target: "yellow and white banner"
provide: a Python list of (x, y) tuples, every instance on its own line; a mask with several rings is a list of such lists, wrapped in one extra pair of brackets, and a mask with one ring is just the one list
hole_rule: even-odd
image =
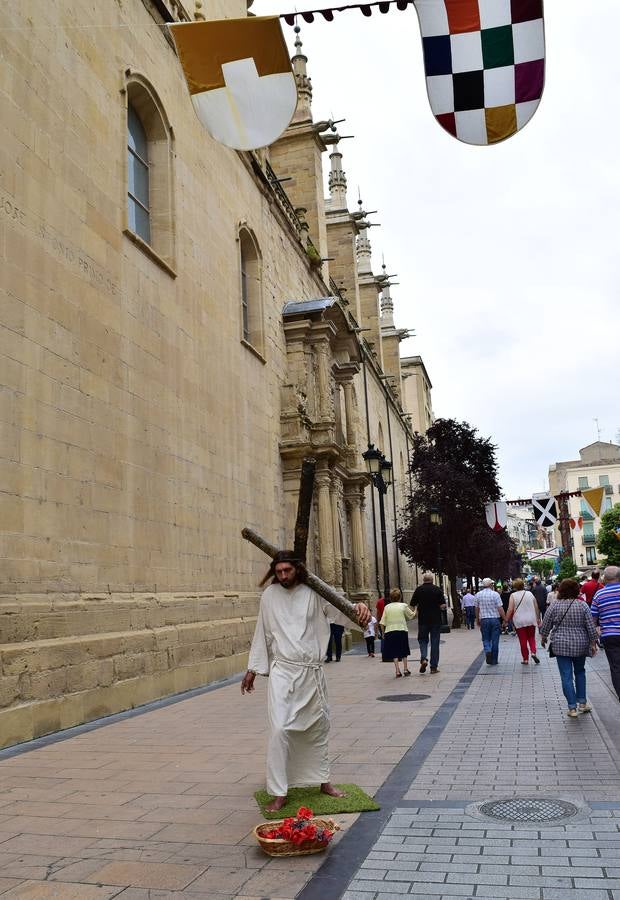
[(588, 504), (596, 517), (600, 516), (604, 494), (604, 487), (596, 487), (598, 488), (586, 489), (582, 489), (581, 493), (582, 497)]
[(297, 104), (297, 87), (287, 48), (278, 17), (250, 17), (241, 19), (227, 19), (188, 23), (177, 23), (169, 25), (186, 79), (194, 108), (202, 124), (216, 140), (234, 149), (249, 150), (267, 146), (277, 140), (290, 124)]

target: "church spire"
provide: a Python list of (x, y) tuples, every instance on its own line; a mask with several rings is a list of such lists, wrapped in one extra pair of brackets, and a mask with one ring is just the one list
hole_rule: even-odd
[(372, 275), (372, 250), (370, 241), (368, 235), (370, 224), (365, 218), (366, 214), (363, 208), (363, 203), (360, 193), (358, 201), (359, 211), (354, 214), (358, 222), (359, 231), (356, 243), (357, 263), (358, 273), (361, 275)]
[(303, 45), (300, 36), (300, 27), (295, 24), (294, 31), (296, 36), (295, 41), (295, 53), (292, 59), (292, 64), (297, 86), (298, 102), (295, 114), (293, 120), (294, 123), (312, 121), (312, 87), (311, 80), (307, 73), (307, 66), (308, 58), (302, 51)]
[[(328, 183), (330, 195), (330, 208), (347, 210), (347, 181), (345, 172), (342, 166), (342, 153), (339, 149), (340, 136), (336, 132), (333, 137), (334, 148), (330, 155), (330, 160), (331, 168), (329, 174)], [(333, 143), (329, 136), (326, 140), (327, 143)]]
[(382, 284), (381, 315), (381, 320), (382, 328), (394, 328), (394, 319), (393, 315), (394, 309), (393, 301), (391, 297), (391, 288), (389, 279), (386, 268), (385, 262), (382, 263), (382, 276), (380, 276)]

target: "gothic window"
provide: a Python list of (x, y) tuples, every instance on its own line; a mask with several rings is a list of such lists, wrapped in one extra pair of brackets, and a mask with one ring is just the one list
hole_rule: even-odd
[(261, 282), (261, 260), (259, 247), (255, 237), (247, 227), (241, 227), (238, 234), (240, 274), (241, 337), (245, 344), (262, 356), (263, 350), (262, 297)]
[(173, 140), (172, 131), (160, 101), (151, 85), (138, 75), (130, 72), (126, 83), (127, 113), (126, 235), (154, 260), (173, 275), (174, 249), (173, 183), (172, 172)]

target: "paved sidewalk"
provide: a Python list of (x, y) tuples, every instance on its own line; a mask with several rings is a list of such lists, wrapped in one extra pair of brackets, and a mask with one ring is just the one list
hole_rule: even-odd
[[(620, 708), (609, 687), (607, 661), (602, 653), (588, 665), (588, 691), (596, 710), (575, 720), (568, 719), (555, 662), (541, 651), (541, 666), (522, 666), (516, 640), (502, 637), (499, 667), (481, 666), (447, 724), (421, 764), (385, 826), (381, 829), (344, 895), (345, 900), (395, 900), (406, 895), (433, 897), (442, 900), (483, 897), (509, 900), (620, 900), (620, 777), (618, 743), (603, 722), (617, 730)], [(557, 823), (500, 821), (481, 815), (480, 802), (501, 798), (526, 798), (568, 801), (580, 808), (576, 816)]]
[[(98, 729), (85, 728), (62, 741), (41, 740), (16, 751), (0, 751), (0, 896), (27, 898), (155, 900), (174, 898), (213, 900), (295, 897), (325, 860), (323, 855), (271, 861), (255, 845), (251, 831), (261, 818), (252, 793), (264, 784), (266, 685), (258, 678), (256, 695), (241, 698), (238, 682), (189, 696), (180, 703), (155, 705), (146, 713), (115, 716)], [(448, 635), (442, 645), (441, 673), (395, 680), (392, 667), (355, 652), (326, 667), (333, 718), (331, 746), (334, 781), (354, 781), (373, 794), (393, 775), (394, 770), (418, 739), (425, 740), (425, 730), (432, 717), (449, 702), (456, 684), (481, 650), (478, 633), (463, 631)], [(426, 699), (406, 703), (382, 701), (378, 697), (413, 693), (428, 695)], [(338, 816), (346, 833), (358, 816)], [(332, 847), (329, 856), (335, 858), (341, 847)]]

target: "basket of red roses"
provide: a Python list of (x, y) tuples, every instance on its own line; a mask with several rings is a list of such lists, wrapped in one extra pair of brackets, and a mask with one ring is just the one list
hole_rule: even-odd
[(257, 825), (254, 829), (254, 834), (262, 849), (269, 855), (284, 857), (311, 854), (323, 851), (328, 845), (339, 827), (333, 820), (314, 817), (312, 809), (300, 807), (296, 816)]

